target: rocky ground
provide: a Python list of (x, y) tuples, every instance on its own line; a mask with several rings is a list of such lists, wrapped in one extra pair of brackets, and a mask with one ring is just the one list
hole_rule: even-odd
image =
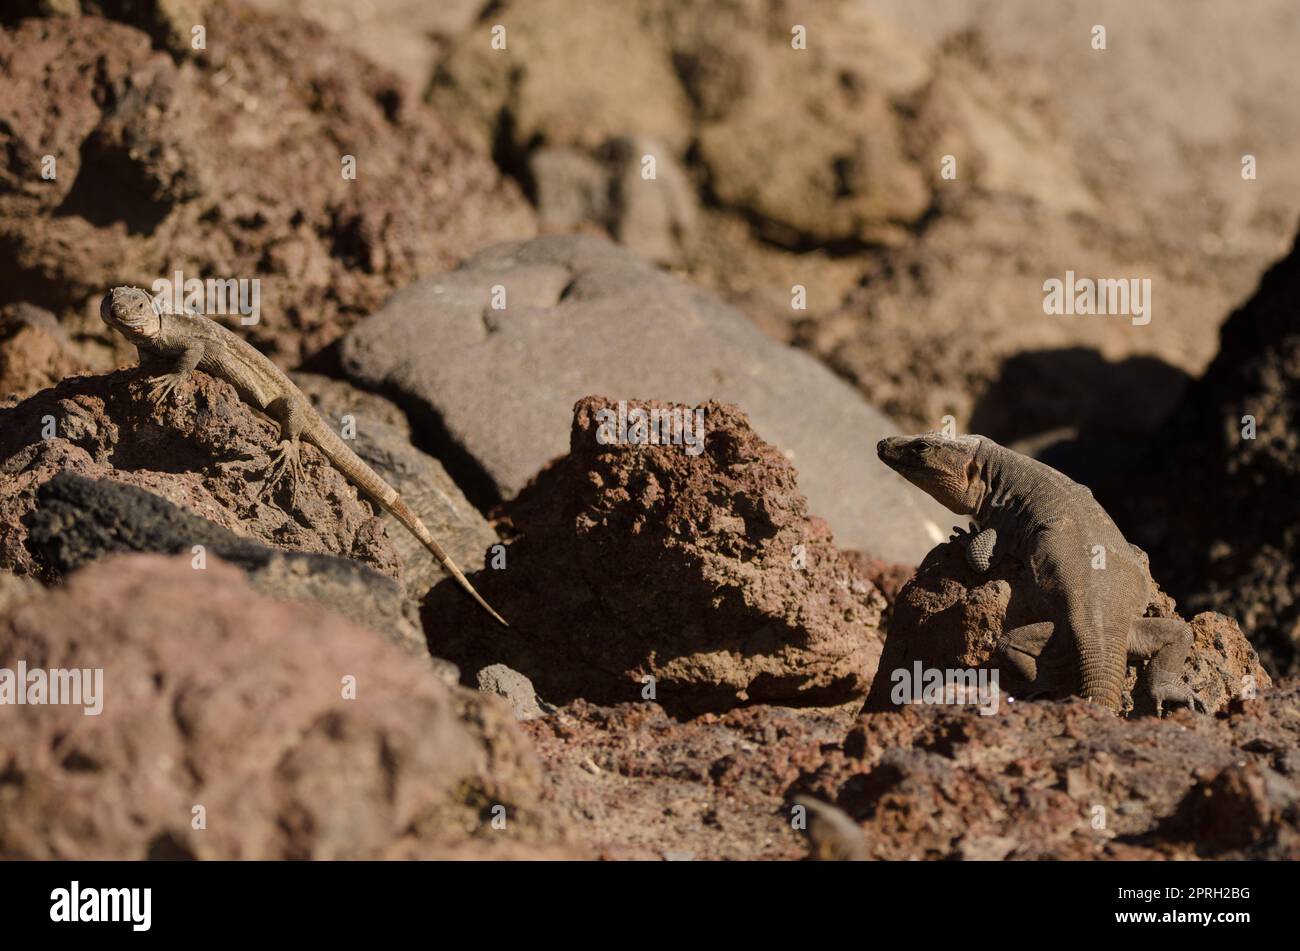
[[(1279, 859), (1300, 857), (1296, 409), (1300, 93), (1290, 57), (1300, 18), (1286, 3), (1258, 3), (1248, 18), (1212, 4), (1079, 4), (1051, 16), (1035, 3), (759, 2), (504, 0), (434, 4), (213, 0), (124, 4), (19, 0), (0, 13), (0, 668), (61, 668), (103, 669), (103, 712), (29, 703), (0, 714), (0, 857), (798, 859), (810, 855), (905, 859)], [(976, 576), (947, 537), (955, 519), (876, 461), (877, 439), (940, 425), (945, 414), (1085, 481), (1149, 558), (1156, 588), (1147, 615), (1188, 618), (1195, 638), (1183, 674), (1203, 709), (1157, 713), (1133, 665), (1121, 717), (1067, 696), (976, 705), (890, 703), (890, 672), (912, 666), (985, 668), (1001, 631), (1036, 618), (1031, 568), (1010, 560)], [(204, 371), (156, 406), (97, 309), (107, 288), (175, 273), (260, 279), (262, 320), (233, 327), (288, 372), (328, 423), (394, 487), (511, 626), (492, 624), (391, 516), (380, 514), (310, 445), (296, 496), (265, 483), (278, 429)], [(1041, 284), (1066, 272), (1152, 279), (1153, 321), (1045, 317)], [(608, 429), (644, 411), (704, 420), (698, 439), (638, 446)]]

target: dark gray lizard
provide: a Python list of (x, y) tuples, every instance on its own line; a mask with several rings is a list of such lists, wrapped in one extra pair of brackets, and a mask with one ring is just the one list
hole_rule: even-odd
[(937, 433), (882, 439), (877, 448), (879, 459), (952, 511), (975, 519), (970, 534), (959, 528), (955, 537), (966, 536), (966, 557), (973, 570), (986, 572), (995, 556), (1016, 555), (1024, 561), (1051, 612), (1050, 618), (1005, 632), (994, 651), (1038, 691), (1048, 692), (1061, 684), (1063, 671), (1051, 668), (1048, 640), (1059, 630), (1057, 657), (1072, 667), (1074, 693), (1119, 713), (1129, 658), (1148, 659), (1147, 684), (1160, 712), (1166, 702), (1200, 706), (1181, 674), (1193, 637), (1189, 625), (1176, 618), (1143, 618), (1153, 590), (1145, 554), (1128, 542), (1089, 491), (1054, 469), (981, 436), (948, 437)]
[(242, 400), (279, 423), (282, 438), (267, 477), (268, 488), (288, 480), (292, 506), (301, 472), (299, 439), (304, 439), (319, 448), (339, 471), (416, 536), (467, 593), (502, 625), (507, 623), (479, 594), (398, 493), (348, 447), (314, 410), (310, 403), (286, 375), (245, 340), (210, 319), (198, 315), (158, 313), (148, 293), (133, 287), (116, 287), (104, 296), (100, 308), (101, 318), (136, 346), (143, 364), (150, 357), (168, 362), (172, 370), (151, 379), (150, 398), (156, 403), (166, 398), (197, 368), (232, 385)]

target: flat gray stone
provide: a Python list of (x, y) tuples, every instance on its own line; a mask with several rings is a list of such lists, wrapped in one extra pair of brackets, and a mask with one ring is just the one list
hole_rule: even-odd
[[(705, 291), (671, 277), (605, 240), (566, 234), (492, 246), (467, 260), (458, 270), (419, 281), (394, 295), (382, 309), (350, 331), (341, 348), (344, 370), (361, 385), (396, 393), (419, 415), (438, 420), (448, 452), (471, 458), (487, 492), (512, 499), (543, 465), (566, 452), (574, 402), (587, 395), (672, 401), (695, 405), (714, 397), (741, 407), (760, 436), (779, 447), (793, 463), (813, 512), (829, 521), (839, 547), (862, 549), (884, 560), (915, 563), (937, 542), (946, 538), (954, 518), (877, 461), (875, 444), (898, 430), (851, 387), (811, 357), (765, 336), (740, 312)], [(505, 308), (491, 305), (503, 292)]]

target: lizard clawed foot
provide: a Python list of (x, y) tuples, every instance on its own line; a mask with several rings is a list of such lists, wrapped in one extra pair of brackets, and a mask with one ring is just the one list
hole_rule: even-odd
[(977, 527), (974, 522), (971, 522), (968, 528), (963, 528), (959, 526), (954, 526), (953, 531), (948, 540), (950, 543), (957, 542), (959, 539), (966, 538), (975, 533)]
[(1205, 714), (1209, 712), (1202, 700), (1196, 696), (1189, 686), (1179, 678), (1155, 674), (1151, 678), (1148, 689), (1155, 701), (1157, 716), (1164, 716), (1164, 704), (1180, 704), (1185, 705), (1199, 713)]
[(271, 465), (268, 471), (262, 492), (265, 493), (276, 488), (283, 482), (288, 481), (291, 508), (296, 507), (298, 482), (304, 476), (299, 453), (299, 442), (291, 440), (282, 440), (274, 454)]
[(187, 374), (170, 373), (148, 379), (148, 396), (153, 403), (158, 404), (173, 394), (178, 386), (187, 379)]

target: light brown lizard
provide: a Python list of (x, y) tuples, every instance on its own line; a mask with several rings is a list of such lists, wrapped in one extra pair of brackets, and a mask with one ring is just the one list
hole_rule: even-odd
[(299, 439), (315, 444), (341, 473), (392, 515), (417, 537), (468, 594), (501, 624), (508, 624), (480, 595), (394, 488), (358, 457), (315, 411), (306, 396), (264, 355), (240, 337), (203, 315), (158, 313), (150, 296), (138, 287), (116, 287), (104, 296), (100, 308), (101, 318), (136, 346), (143, 363), (148, 356), (171, 362), (172, 371), (152, 378), (149, 397), (156, 402), (166, 398), (197, 368), (232, 385), (243, 401), (266, 414), (281, 426), (281, 441), (268, 475), (269, 488), (288, 480), (292, 505), (301, 471)]

